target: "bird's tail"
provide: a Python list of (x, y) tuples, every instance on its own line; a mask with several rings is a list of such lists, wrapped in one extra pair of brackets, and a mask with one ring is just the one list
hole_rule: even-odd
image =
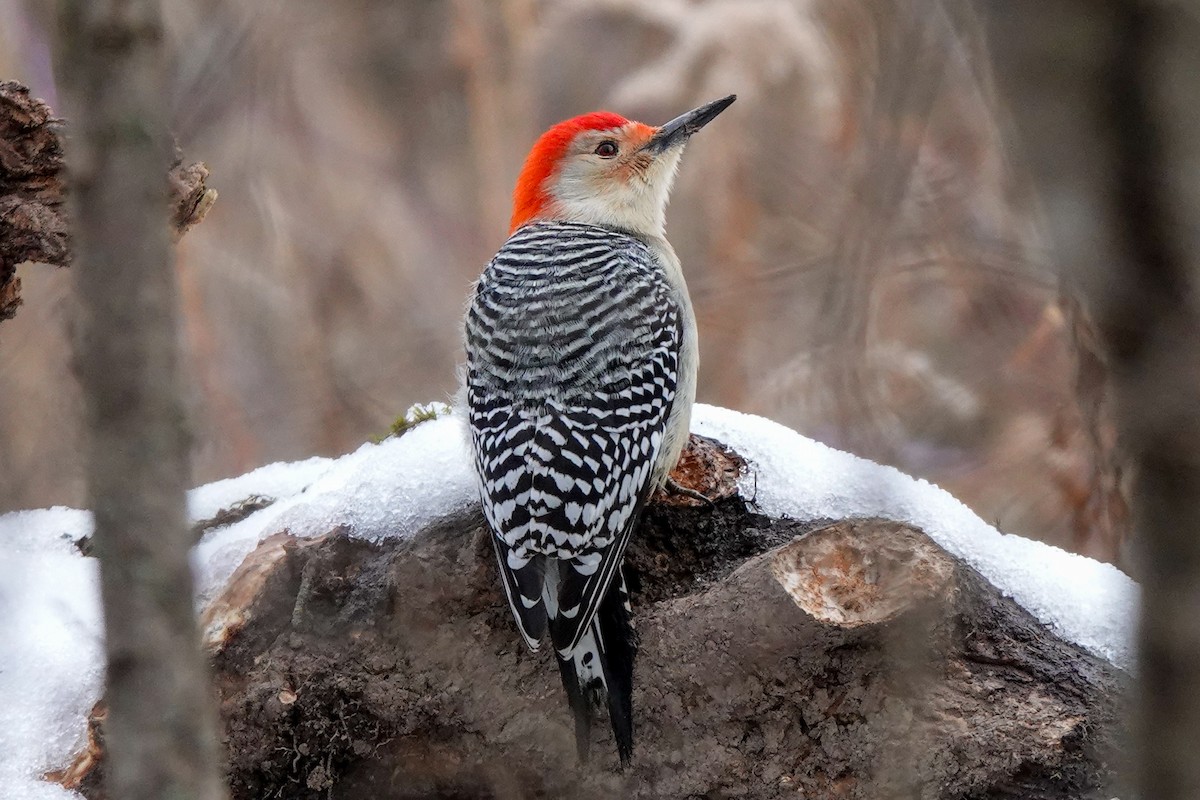
[(632, 755), (633, 736), (632, 719), (632, 687), (633, 665), (637, 650), (637, 639), (631, 624), (627, 590), (623, 574), (611, 585), (588, 629), (573, 652), (567, 658), (558, 653), (558, 663), (563, 684), (575, 719), (577, 748), (581, 762), (588, 759), (591, 728), (596, 710), (603, 705), (607, 706), (621, 764), (627, 767)]

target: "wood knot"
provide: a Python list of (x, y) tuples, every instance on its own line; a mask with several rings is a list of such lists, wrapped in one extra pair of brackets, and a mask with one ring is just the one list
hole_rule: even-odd
[(841, 521), (797, 538), (777, 551), (772, 561), (772, 574), (801, 609), (817, 620), (844, 628), (852, 628), (889, 621), (924, 601), (949, 594), (953, 585), (954, 563), (923, 532), (902, 523), (876, 519)]

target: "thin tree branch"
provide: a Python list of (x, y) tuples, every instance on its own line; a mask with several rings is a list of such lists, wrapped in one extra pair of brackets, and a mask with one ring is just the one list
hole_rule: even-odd
[(1080, 287), (1092, 310), (1112, 374), (1120, 440), (1135, 469), (1133, 507), (1143, 589), (1140, 632), (1138, 796), (1160, 800), (1200, 797), (1200, 688), (1195, 679), (1200, 663), (1200, 448), (1200, 304), (1195, 293), (1200, 270), (1200, 245), (1194, 232), (1200, 213), (1200, 182), (1195, 171), (1200, 127), (1195, 108), (1196, 75), (1200, 73), (1200, 24), (1183, 4), (1159, 4), (1138, 0), (1009, 0), (987, 4), (998, 79), (1007, 91), (1026, 157), (1040, 181), (1040, 193), (1070, 284)]
[(76, 126), (69, 148), (77, 255), (76, 284), (82, 318), (75, 365), (85, 392), (90, 433), (89, 480), (105, 617), (111, 796), (129, 800), (218, 800), (226, 795), (220, 777), (215, 707), (194, 616), (185, 509), (188, 437), (180, 403), (175, 286), (171, 237), (164, 212), (169, 190), (164, 175), (171, 162), (160, 10), (155, 0), (62, 0), (58, 59)]

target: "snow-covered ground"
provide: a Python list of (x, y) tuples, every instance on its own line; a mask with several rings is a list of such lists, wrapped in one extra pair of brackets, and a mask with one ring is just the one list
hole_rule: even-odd
[[(766, 514), (804, 519), (879, 516), (912, 523), (973, 566), (1060, 635), (1126, 669), (1132, 664), (1132, 625), (1138, 597), (1138, 587), (1116, 568), (1027, 539), (1000, 533), (943, 490), (895, 470), (819, 444), (769, 420), (714, 407), (697, 406), (692, 430), (725, 442), (751, 461), (752, 472), (743, 478), (743, 490)], [(0, 796), (14, 800), (60, 800), (78, 795), (37, 779), (41, 774), (66, 765), (84, 740), (87, 714), (98, 698), (102, 683), (102, 636), (95, 562), (80, 556), (73, 543), (91, 532), (89, 513), (56, 508), (0, 515)], [(298, 536), (322, 534), (339, 525), (368, 540), (413, 534), (432, 521), (476, 501), (462, 421), (446, 415), (379, 444), (368, 444), (341, 458), (268, 465), (243, 476), (210, 484), (189, 493), (189, 513), (194, 520), (205, 519), (253, 494), (274, 498), (276, 502), (235, 524), (210, 532), (192, 552), (199, 604), (211, 599), (261, 538), (285, 529)]]

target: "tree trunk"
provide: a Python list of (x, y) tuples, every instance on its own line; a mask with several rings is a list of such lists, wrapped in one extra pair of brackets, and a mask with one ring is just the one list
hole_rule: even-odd
[(166, 206), (171, 149), (166, 123), (165, 65), (158, 5), (150, 0), (64, 0), (61, 6), (59, 64), (69, 92), (75, 126), (69, 149), (78, 263), (75, 275), (82, 320), (75, 365), (85, 392), (89, 429), (89, 480), (106, 628), (108, 727), (112, 795), (124, 799), (217, 800), (225, 795), (220, 779), (214, 707), (194, 617), (185, 508), (188, 439), (179, 398), (175, 285)]

